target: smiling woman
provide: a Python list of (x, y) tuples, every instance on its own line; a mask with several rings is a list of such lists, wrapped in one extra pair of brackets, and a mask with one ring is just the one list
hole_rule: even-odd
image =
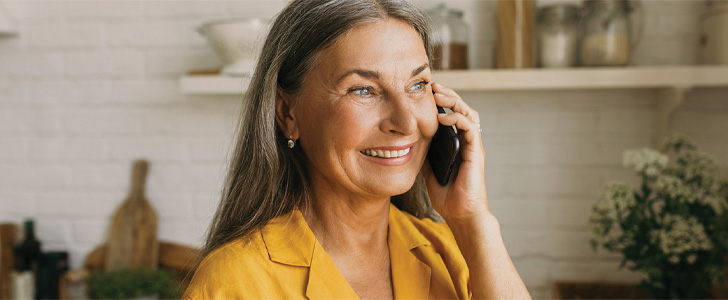
[[(278, 16), (267, 38), (246, 99), (235, 150), (218, 210), (213, 220), (202, 256), (183, 298), (191, 299), (300, 298), (522, 298), (530, 298), (504, 247), (498, 223), (488, 208), (484, 176), (484, 152), (478, 128), (479, 116), (455, 92), (437, 84), (431, 84), (429, 31), (423, 16), (405, 0), (294, 0)], [(445, 187), (438, 184), (425, 157), (438, 124), (458, 127), (462, 161), (457, 179)], [(452, 114), (438, 114), (437, 105), (452, 109)], [(438, 223), (435, 210), (447, 223)]]
[[(390, 196), (404, 194), (412, 187), (424, 161), (429, 143), (437, 128), (437, 112), (432, 93), (427, 85), (431, 76), (428, 66), (428, 57), (419, 34), (407, 23), (398, 19), (388, 19), (357, 26), (338, 39), (336, 43), (322, 50), (317, 65), (306, 74), (300, 90), (294, 96), (281, 92), (277, 106), (277, 121), (285, 135), (299, 140), (300, 148), (306, 154), (307, 179), (311, 181), (315, 200), (310, 204), (330, 206), (348, 202), (356, 204), (368, 202), (374, 197), (384, 197), (386, 201), (378, 203), (387, 203)], [(408, 155), (395, 159), (391, 158), (391, 151), (409, 150)], [(382, 151), (382, 156), (366, 156), (361, 151)]]

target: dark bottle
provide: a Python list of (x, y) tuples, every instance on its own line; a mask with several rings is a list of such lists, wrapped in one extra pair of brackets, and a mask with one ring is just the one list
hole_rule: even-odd
[(36, 239), (34, 231), (34, 221), (29, 219), (25, 221), (25, 237), (22, 243), (16, 246), (15, 251), (15, 263), (17, 271), (30, 271), (32, 274), (34, 289), (35, 290), (36, 275), (38, 271), (41, 253), (40, 248), (41, 247), (40, 242)]
[(36, 278), (37, 279), (36, 284), (37, 288), (36, 295), (36, 299), (59, 299), (59, 279), (64, 272), (68, 270), (68, 252), (47, 252), (41, 254), (39, 268)]

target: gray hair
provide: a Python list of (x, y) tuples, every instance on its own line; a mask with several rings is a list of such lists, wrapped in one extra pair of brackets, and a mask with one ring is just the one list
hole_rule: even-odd
[[(245, 103), (237, 132), (237, 140), (222, 193), (222, 198), (211, 224), (202, 253), (203, 257), (222, 245), (235, 239), (245, 237), (253, 230), (265, 224), (269, 220), (287, 213), (298, 207), (307, 207), (311, 200), (305, 157), (299, 146), (290, 150), (286, 145), (287, 139), (276, 123), (275, 101), (278, 88), (291, 95), (298, 92), (308, 71), (315, 67), (318, 54), (351, 29), (362, 24), (372, 23), (388, 18), (394, 18), (407, 22), (421, 36), (430, 64), (432, 57), (429, 26), (424, 16), (410, 3), (404, 0), (294, 0), (277, 16), (266, 39), (248, 91), (244, 98)], [(404, 194), (392, 197), (393, 205), (420, 218), (435, 218), (421, 173), (411, 189)]]

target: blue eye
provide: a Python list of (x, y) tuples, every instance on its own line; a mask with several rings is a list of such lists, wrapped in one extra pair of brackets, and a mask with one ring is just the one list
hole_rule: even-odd
[(370, 87), (357, 87), (359, 88), (354, 88), (350, 90), (352, 92), (360, 96), (371, 96), (372, 94), (372, 88)]
[(421, 91), (425, 89), (427, 84), (429, 84), (429, 82), (427, 81), (420, 81), (412, 86), (411, 89), (413, 91)]

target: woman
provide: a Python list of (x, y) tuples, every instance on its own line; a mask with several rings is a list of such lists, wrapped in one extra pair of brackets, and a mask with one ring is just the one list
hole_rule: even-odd
[[(477, 114), (453, 91), (438, 84), (431, 84), (429, 31), (423, 18), (414, 6), (402, 0), (295, 0), (278, 15), (269, 34), (249, 90), (237, 144), (221, 202), (210, 229), (202, 259), (183, 297), (188, 298), (380, 298), (531, 298), (512, 263), (501, 239), (498, 221), (488, 209), (484, 177), (484, 155)], [(444, 187), (437, 183), (426, 160), (426, 152), (439, 123), (457, 127), (461, 141), (461, 164), (455, 181)], [(453, 114), (437, 114), (436, 105), (453, 109)], [(434, 209), (447, 223), (437, 223)]]

